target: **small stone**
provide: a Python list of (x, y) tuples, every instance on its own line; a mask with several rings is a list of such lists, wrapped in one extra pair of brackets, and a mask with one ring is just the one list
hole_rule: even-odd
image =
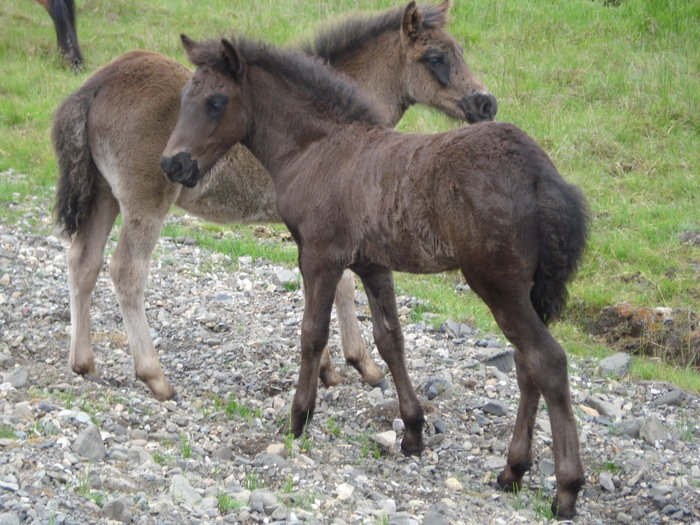
[(346, 483), (340, 483), (336, 488), (337, 499), (341, 501), (345, 501), (351, 498), (354, 492), (354, 487)]
[(428, 381), (425, 388), (427, 397), (431, 400), (435, 398), (444, 392), (448, 390), (453, 386), (451, 382), (446, 379), (442, 378), (436, 378)]
[(500, 401), (496, 400), (492, 400), (483, 405), (482, 409), (485, 414), (489, 414), (497, 416), (505, 416), (508, 412), (508, 405)]
[(267, 454), (274, 454), (279, 456), (283, 456), (285, 453), (286, 449), (284, 444), (282, 443), (272, 443), (274, 444), (270, 444), (266, 449)]
[(607, 375), (622, 376), (628, 371), (631, 363), (631, 358), (629, 354), (621, 352), (601, 360), (599, 364), (599, 369), (602, 375)]
[(25, 366), (18, 366), (7, 372), (4, 376), (4, 382), (9, 383), (15, 388), (22, 388), (27, 385), (29, 374), (28, 368)]
[(169, 491), (170, 496), (174, 502), (181, 502), (191, 507), (201, 500), (199, 493), (194, 490), (187, 479), (182, 475), (177, 475), (173, 476)]
[(453, 477), (450, 477), (445, 480), (445, 486), (450, 490), (454, 491), (458, 491), (462, 489), (463, 487), (462, 483), (457, 479)]
[(276, 495), (268, 489), (256, 489), (251, 492), (248, 504), (251, 508), (257, 512), (261, 512), (269, 515), (276, 510), (279, 505)]
[(128, 500), (126, 496), (106, 502), (102, 508), (102, 514), (109, 519), (126, 523), (130, 522), (132, 518), (132, 514), (129, 509)]
[(613, 419), (618, 419), (622, 417), (622, 412), (621, 407), (595, 396), (589, 396), (586, 401), (587, 405), (595, 409), (600, 415)]
[(685, 397), (684, 393), (679, 389), (674, 389), (656, 398), (652, 403), (653, 406), (681, 406), (683, 401)]
[(615, 488), (613, 481), (613, 477), (611, 472), (607, 471), (602, 471), (599, 476), (599, 483), (602, 488), (608, 492), (614, 492)]
[(0, 514), (0, 525), (20, 525), (20, 520), (16, 513), (12, 512), (7, 512)]
[(95, 425), (90, 425), (80, 433), (71, 447), (74, 452), (92, 461), (101, 461), (105, 458), (106, 452), (99, 429)]
[(638, 437), (641, 426), (641, 422), (636, 419), (625, 419), (615, 424), (615, 428), (618, 433), (629, 437), (634, 438)]
[(513, 370), (515, 366), (514, 359), (514, 350), (510, 348), (503, 350), (500, 349), (480, 361), (486, 366), (492, 366), (498, 369), (502, 373), (506, 374)]
[(378, 433), (373, 436), (373, 440), (379, 447), (385, 451), (391, 450), (395, 443), (397, 435), (395, 431), (391, 430), (380, 433)]
[(546, 477), (553, 475), (555, 471), (555, 465), (553, 460), (549, 458), (545, 458), (540, 461), (539, 466), (540, 472)]
[(293, 271), (283, 267), (279, 267), (274, 269), (274, 283), (278, 285), (283, 287), (292, 286), (298, 286), (299, 280), (297, 274)]
[(33, 420), (34, 418), (33, 412), (31, 406), (28, 402), (21, 402), (16, 404), (14, 412), (17, 417), (27, 420)]
[(229, 446), (220, 446), (213, 452), (212, 456), (216, 459), (220, 461), (233, 461), (234, 458), (232, 450)]
[(648, 444), (654, 446), (656, 442), (668, 439), (668, 432), (660, 420), (656, 415), (651, 415), (645, 420), (640, 429), (639, 434), (640, 438), (644, 440)]

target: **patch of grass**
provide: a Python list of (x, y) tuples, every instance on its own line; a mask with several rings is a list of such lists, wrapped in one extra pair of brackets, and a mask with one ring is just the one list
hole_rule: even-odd
[(180, 432), (178, 436), (179, 436), (179, 445), (181, 454), (184, 459), (187, 459), (191, 457), (191, 447), (188, 436), (184, 432)]
[(593, 466), (592, 468), (594, 472), (598, 473), (606, 471), (613, 473), (621, 472), (624, 468), (620, 466), (613, 461), (605, 461), (605, 462)]
[(15, 431), (13, 426), (9, 424), (4, 424), (0, 425), (0, 438), (3, 439), (16, 439)]
[(259, 418), (261, 417), (261, 413), (260, 409), (254, 409), (240, 403), (231, 396), (224, 408), (224, 411), (228, 419), (233, 419), (236, 417), (240, 417), (244, 419)]
[(247, 490), (252, 491), (258, 488), (263, 488), (267, 485), (264, 481), (259, 478), (258, 474), (254, 469), (246, 474), (242, 484), (243, 488)]
[(335, 421), (335, 416), (330, 416), (326, 422), (326, 426), (330, 432), (335, 438), (340, 437), (341, 432), (341, 428), (339, 424)]
[(232, 511), (238, 510), (242, 507), (242, 503), (236, 500), (224, 492), (220, 490), (217, 495), (217, 500), (218, 508), (221, 514), (224, 515)]

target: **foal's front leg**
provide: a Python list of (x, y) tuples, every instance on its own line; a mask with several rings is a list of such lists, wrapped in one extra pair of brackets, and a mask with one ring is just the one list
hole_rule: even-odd
[(393, 277), (391, 271), (387, 269), (374, 269), (370, 271), (360, 273), (368, 298), (372, 314), (373, 332), (375, 342), (382, 357), (388, 365), (396, 386), (399, 399), (399, 406), (401, 415), (404, 422), (405, 430), (401, 447), (404, 454), (419, 454), (423, 450), (422, 429), (424, 422), (423, 410), (414, 391), (406, 368), (404, 348), (404, 341), (395, 301)]
[(145, 313), (144, 297), (149, 271), (150, 258), (157, 241), (167, 210), (165, 202), (163, 210), (153, 210), (150, 217), (142, 210), (141, 216), (135, 218), (131, 210), (124, 210), (121, 230), (118, 242), (110, 264), (110, 272), (122, 313), (135, 369), (136, 376), (148, 386), (155, 398), (161, 401), (174, 397), (176, 393), (175, 388), (166, 379), (153, 343)]
[(313, 262), (304, 263), (304, 259), (300, 253), (300, 267), (305, 284), (304, 290), (305, 300), (301, 337), (301, 364), (298, 383), (291, 410), (291, 430), (295, 437), (299, 437), (303, 432), (306, 425), (311, 419), (315, 404), (322, 353), (328, 341), (330, 318), (335, 290), (341, 275), (342, 269), (323, 267), (317, 259), (309, 257)]

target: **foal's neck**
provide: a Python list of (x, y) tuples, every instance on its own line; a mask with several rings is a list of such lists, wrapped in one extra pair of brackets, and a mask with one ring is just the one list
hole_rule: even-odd
[(297, 155), (313, 143), (331, 134), (347, 123), (342, 123), (316, 101), (300, 94), (288, 86), (286, 82), (259, 68), (248, 72), (254, 79), (251, 91), (252, 112), (254, 116), (252, 125), (247, 136), (242, 142), (262, 164), (276, 183), (276, 175)]
[(401, 45), (400, 38), (397, 31), (391, 31), (369, 40), (360, 47), (339, 58), (331, 67), (351, 77), (355, 82), (378, 106), (386, 115), (387, 125), (394, 127), (400, 120), (405, 112), (412, 103), (404, 85), (402, 72), (405, 65), (405, 57), (400, 53), (395, 52), (396, 47)]

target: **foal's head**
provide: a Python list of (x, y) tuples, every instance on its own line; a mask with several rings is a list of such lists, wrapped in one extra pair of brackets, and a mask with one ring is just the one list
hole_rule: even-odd
[(433, 106), (454, 117), (472, 123), (487, 120), (493, 120), (497, 111), (496, 99), (486, 88), (465, 62), (462, 49), (457, 42), (444, 28), (450, 8), (450, 1), (446, 0), (438, 6), (419, 7), (412, 0), (403, 10), (400, 28), (400, 41), (405, 57), (404, 85), (413, 102), (419, 102)]
[(250, 111), (247, 105), (249, 98), (246, 93), (247, 83), (243, 82), (246, 72), (247, 65), (235, 47), (228, 40), (196, 42), (181, 34), (181, 40), (191, 62), (198, 68), (182, 90), (180, 116), (160, 161), (161, 168), (171, 182), (177, 182), (192, 188), (199, 180), (232, 145), (242, 140), (247, 133)]

